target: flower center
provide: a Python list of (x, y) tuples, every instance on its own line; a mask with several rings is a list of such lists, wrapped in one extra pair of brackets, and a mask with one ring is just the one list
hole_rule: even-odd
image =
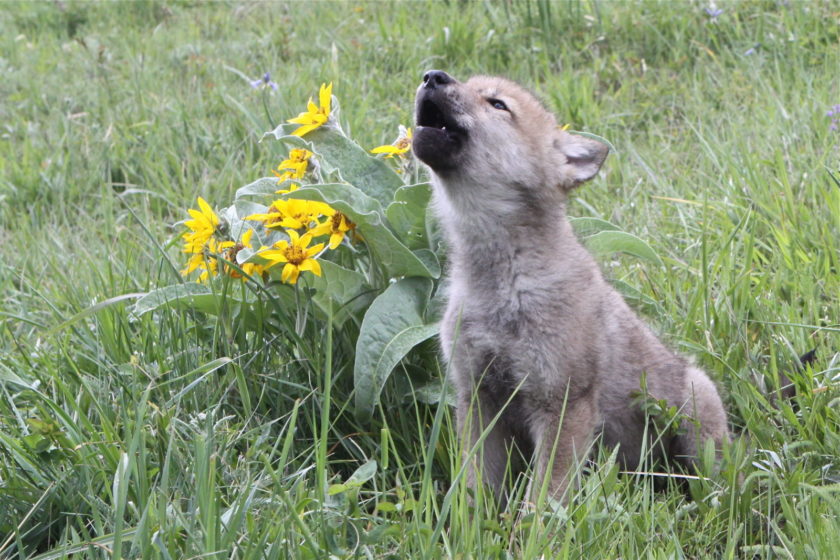
[(226, 249), (223, 254), (224, 258), (229, 261), (236, 262), (236, 258), (239, 251), (241, 251), (244, 247), (243, 243), (237, 242), (234, 246)]
[(285, 249), (284, 253), (289, 263), (296, 265), (301, 265), (305, 259), (306, 261), (306, 252), (300, 247), (294, 245), (290, 245)]
[(332, 232), (341, 232), (340, 227), (342, 222), (343, 214), (339, 212), (335, 212), (331, 219), (331, 226)]
[(301, 224), (298, 228), (306, 228), (308, 229), (312, 227), (312, 223), (314, 220), (313, 214), (306, 212), (299, 212), (301, 213), (292, 214), (287, 217), (291, 218)]

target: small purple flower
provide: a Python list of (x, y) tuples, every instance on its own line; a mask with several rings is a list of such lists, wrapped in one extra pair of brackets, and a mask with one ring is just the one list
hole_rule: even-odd
[(257, 79), (250, 82), (251, 87), (255, 89), (269, 87), (276, 91), (279, 89), (277, 83), (271, 80), (270, 72), (266, 72), (263, 77)]
[(748, 56), (754, 54), (756, 51), (759, 46), (760, 48), (760, 44), (756, 44), (756, 45), (750, 48), (746, 51), (745, 50), (744, 55)]
[(709, 7), (705, 8), (705, 11), (710, 18), (715, 19), (722, 14), (724, 10), (711, 6), (713, 7)]
[(840, 124), (840, 104), (836, 104), (829, 109), (826, 113), (826, 117), (828, 117), (831, 119), (831, 123), (828, 130), (834, 131), (838, 131), (838, 124)]

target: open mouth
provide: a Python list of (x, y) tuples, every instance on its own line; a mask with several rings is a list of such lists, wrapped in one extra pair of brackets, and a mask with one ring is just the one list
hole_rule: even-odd
[(428, 89), (422, 88), (418, 93), (416, 109), (416, 126), (412, 145), (414, 153), (418, 158), (437, 172), (449, 171), (457, 168), (459, 159), (467, 140), (467, 130), (460, 126), (453, 117), (454, 112), (450, 109), (452, 102), (446, 94), (439, 89)]
[(416, 127), (425, 127), (437, 129), (446, 133), (451, 138), (454, 136), (463, 136), (467, 132), (457, 124), (446, 111), (442, 110), (438, 104), (432, 99), (425, 99), (420, 102), (417, 112), (416, 121)]

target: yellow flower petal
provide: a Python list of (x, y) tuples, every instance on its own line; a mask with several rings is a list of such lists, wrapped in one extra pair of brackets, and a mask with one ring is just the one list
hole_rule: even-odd
[(332, 81), (327, 87), (322, 83), (319, 93), (319, 100), (323, 111), (329, 116), (331, 103), (332, 89)]
[(311, 257), (314, 255), (316, 255), (322, 251), (325, 245), (324, 243), (320, 243), (316, 245), (315, 245), (306, 250), (307, 257)]
[(298, 267), (300, 271), (309, 271), (316, 275), (320, 277), (322, 274), (320, 263), (314, 259), (309, 259), (305, 261)]
[(335, 232), (330, 235), (329, 248), (332, 250), (336, 249), (341, 243), (345, 235), (343, 232)]
[(306, 224), (302, 221), (293, 217), (287, 217), (279, 222), (279, 226), (286, 228), (299, 229), (306, 227)]
[(210, 206), (202, 197), (198, 197), (197, 200), (200, 208), (203, 214), (209, 218), (211, 218), (214, 224), (218, 225), (218, 218)]
[(189, 222), (198, 223), (206, 221), (206, 217), (201, 211), (193, 209), (187, 209), (188, 213), (195, 219)]
[(392, 145), (387, 145), (379, 146), (371, 150), (371, 153), (376, 154), (386, 154), (386, 158), (391, 158), (395, 155), (401, 155), (407, 153), (411, 148), (412, 133), (411, 129), (400, 125), (400, 134)]
[(271, 250), (271, 249), (260, 252), (259, 255), (262, 258), (266, 260), (272, 261), (275, 263), (284, 263), (288, 262), (286, 255), (285, 248), (281, 249)]
[(251, 239), (254, 232), (254, 230), (253, 229), (249, 229), (242, 235), (241, 240), (241, 242), (244, 246), (248, 248), (252, 248), (251, 243)]
[(289, 119), (288, 118), (288, 122), (299, 124), (307, 125), (312, 124), (315, 122), (311, 114), (307, 112), (303, 112), (296, 117)]
[(371, 153), (375, 154), (379, 154), (383, 153), (388, 154), (396, 154), (400, 153), (400, 149), (392, 145), (382, 145), (371, 150)]
[(281, 280), (286, 283), (295, 284), (299, 275), (299, 271), (298, 267), (290, 263), (285, 265), (281, 274)]
[(317, 107), (310, 97), (307, 106), (307, 111), (300, 114), (296, 117), (288, 120), (288, 122), (303, 125), (292, 132), (293, 135), (302, 136), (327, 122), (330, 114), (332, 84), (326, 86), (322, 84), (319, 94), (319, 100), (322, 107)]
[(298, 128), (290, 134), (301, 137), (315, 129), (321, 126), (317, 124), (308, 125), (302, 126)]

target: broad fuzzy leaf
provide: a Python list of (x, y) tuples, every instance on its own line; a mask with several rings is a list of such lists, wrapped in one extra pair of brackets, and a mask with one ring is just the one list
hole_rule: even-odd
[(631, 234), (620, 231), (602, 231), (583, 239), (583, 242), (590, 251), (597, 255), (606, 255), (618, 252), (623, 252), (654, 263), (661, 266), (663, 262), (656, 252), (645, 242), (639, 238)]
[(148, 292), (133, 305), (132, 310), (136, 315), (140, 316), (167, 306), (171, 306), (183, 309), (189, 309), (213, 315), (219, 315), (223, 308), (230, 310), (235, 315), (240, 316), (245, 328), (250, 330), (257, 328), (258, 322), (251, 303), (229, 293), (224, 294), (217, 292), (213, 292), (209, 286), (192, 282), (167, 286)]
[(339, 326), (351, 315), (362, 312), (374, 298), (375, 293), (362, 274), (340, 266), (330, 261), (321, 260), (322, 276), (309, 275), (308, 280), (311, 286), (316, 290), (312, 299), (325, 314), (332, 314), (334, 324)]
[(364, 149), (346, 136), (336, 127), (327, 125), (310, 132), (303, 139), (289, 134), (297, 125), (282, 124), (273, 131), (265, 134), (271, 135), (285, 143), (298, 147), (305, 147), (317, 154), (326, 174), (332, 169), (338, 169), (343, 180), (355, 186), (384, 205), (389, 204), (393, 199), (395, 191), (404, 185), (399, 175), (382, 160), (372, 156)]
[(394, 201), (386, 208), (386, 215), (392, 227), (401, 240), (411, 249), (429, 248), (426, 229), (426, 211), (431, 195), (430, 185), (426, 182), (399, 188), (394, 195)]
[(355, 223), (367, 246), (391, 278), (406, 276), (418, 276), (436, 278), (440, 276), (440, 266), (433, 254), (429, 253), (419, 256), (397, 239), (384, 222), (382, 208), (379, 202), (352, 186), (339, 184), (311, 185), (300, 189), (289, 195), (296, 198), (321, 201), (344, 213)]
[(356, 355), (354, 368), (356, 416), (362, 421), (368, 421), (385, 383), (394, 368), (414, 346), (438, 333), (439, 324), (427, 324), (424, 320), (424, 312), (431, 294), (433, 283), (429, 278), (405, 278), (388, 287), (371, 305), (364, 318), (356, 346)]

